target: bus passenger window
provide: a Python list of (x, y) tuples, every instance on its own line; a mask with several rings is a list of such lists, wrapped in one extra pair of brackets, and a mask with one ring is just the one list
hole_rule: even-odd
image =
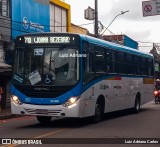
[(94, 67), (93, 62), (93, 53), (90, 49), (90, 51), (84, 51), (83, 54), (86, 54), (86, 57), (83, 57), (83, 62), (84, 74), (83, 75), (84, 79), (84, 83), (86, 83), (90, 81), (94, 76), (94, 72), (93, 68), (94, 70), (93, 65)]
[(125, 70), (127, 74), (133, 74), (134, 73), (133, 69), (134, 71), (133, 66), (133, 58), (131, 54), (127, 54), (126, 57), (126, 63)]
[(154, 74), (153, 64), (153, 60), (152, 59), (148, 59), (148, 74), (149, 76), (153, 76)]
[(105, 53), (104, 48), (97, 47), (95, 50), (95, 66), (96, 72), (105, 72), (107, 67), (105, 65)]
[(141, 58), (141, 63), (142, 75), (147, 75), (147, 62), (146, 58)]
[(135, 55), (134, 58), (133, 64), (134, 66), (134, 73), (137, 75), (141, 75), (141, 70), (140, 61), (140, 57), (139, 57)]
[(107, 72), (109, 73), (113, 73), (113, 52), (111, 50), (107, 49), (106, 52), (106, 62), (107, 66), (106, 64), (107, 67), (105, 67), (109, 69), (108, 70)]
[(124, 62), (124, 53), (120, 52), (115, 52), (115, 72), (118, 73), (124, 73), (125, 72), (124, 69), (125, 71), (124, 67), (125, 69)]

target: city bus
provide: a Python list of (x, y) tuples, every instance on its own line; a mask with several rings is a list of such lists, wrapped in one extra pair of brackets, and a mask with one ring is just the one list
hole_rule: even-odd
[(15, 43), (15, 49), (13, 71), (11, 91), (11, 110), (13, 114), (30, 115), (36, 116), (38, 121), (41, 123), (46, 123), (50, 121), (52, 117), (61, 118), (83, 118), (87, 117), (91, 119), (95, 122), (99, 122), (105, 113), (126, 109), (130, 109), (137, 114), (140, 110), (140, 106), (148, 102), (153, 100), (154, 82), (154, 59), (152, 55), (148, 53), (144, 53), (136, 49), (117, 44), (100, 39), (85, 35), (80, 34), (66, 33), (33, 33), (17, 36)]

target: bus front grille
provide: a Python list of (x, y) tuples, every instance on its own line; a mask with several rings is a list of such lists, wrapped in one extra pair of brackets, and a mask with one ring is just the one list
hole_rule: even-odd
[[(59, 116), (60, 115), (62, 110), (47, 110), (47, 113), (37, 113), (37, 109), (28, 109), (24, 108), (24, 109), (27, 113), (32, 115), (39, 114), (43, 114), (55, 116)], [(40, 110), (39, 108), (38, 110)], [(42, 110), (43, 112), (43, 109)]]

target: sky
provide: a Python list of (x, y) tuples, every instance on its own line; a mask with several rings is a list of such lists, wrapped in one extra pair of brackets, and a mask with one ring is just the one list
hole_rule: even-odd
[[(109, 27), (108, 29), (114, 34), (117, 35), (124, 34), (136, 41), (138, 41), (139, 45), (139, 50), (141, 50), (145, 52), (149, 52), (152, 48), (153, 46), (153, 42), (156, 43), (160, 43), (160, 36), (159, 38), (160, 30), (159, 28), (160, 24), (160, 15), (151, 16), (143, 17), (142, 2), (143, 1), (149, 1), (147, 0), (97, 0), (98, 2), (98, 20), (106, 27), (108, 26), (115, 17), (117, 15), (121, 13), (121, 11), (130, 11), (126, 13), (117, 17)], [(91, 20), (86, 20), (84, 17), (84, 10), (88, 8), (89, 5), (91, 8), (95, 8), (94, 7), (95, 0), (64, 0), (64, 3), (65, 2), (71, 6), (71, 22), (75, 24), (85, 28), (89, 30), (90, 33), (94, 33), (94, 25)], [(109, 35), (111, 34), (108, 30), (103, 34), (105, 35)]]

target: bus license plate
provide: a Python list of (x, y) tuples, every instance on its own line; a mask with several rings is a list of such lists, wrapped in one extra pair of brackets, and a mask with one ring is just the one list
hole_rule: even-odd
[(48, 110), (44, 109), (36, 109), (36, 113), (39, 114), (48, 114)]

